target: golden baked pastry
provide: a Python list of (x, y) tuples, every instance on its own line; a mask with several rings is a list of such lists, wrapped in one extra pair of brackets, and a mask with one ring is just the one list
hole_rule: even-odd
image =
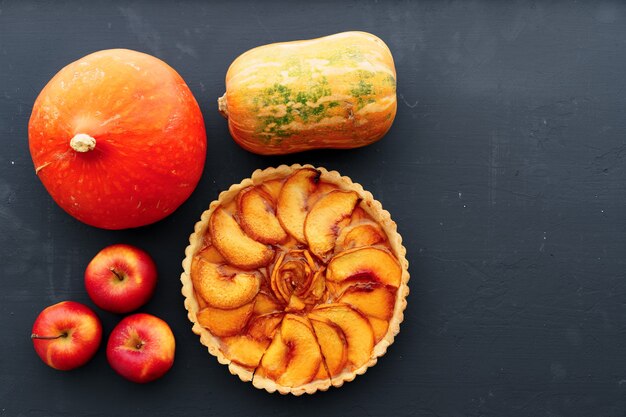
[(405, 247), (388, 212), (362, 187), (336, 172), (307, 165), (282, 166), (255, 171), (252, 176), (222, 193), (201, 216), (186, 250), (181, 278), (186, 309), (194, 331), (212, 354), (234, 374), (258, 388), (297, 395), (337, 387), (363, 373), (384, 354), (398, 332), (406, 304), (409, 275)]

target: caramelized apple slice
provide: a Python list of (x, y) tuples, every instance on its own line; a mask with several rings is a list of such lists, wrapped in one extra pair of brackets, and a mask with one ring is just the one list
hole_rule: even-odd
[(368, 315), (368, 319), (373, 330), (374, 331), (375, 343), (378, 343), (386, 334), (390, 323), (386, 320), (373, 317)]
[(269, 341), (259, 341), (244, 335), (235, 335), (237, 336), (225, 337), (222, 340), (222, 349), (226, 357), (230, 359), (233, 362), (251, 369), (257, 367), (265, 351), (269, 344)]
[(309, 197), (316, 189), (321, 173), (320, 171), (310, 168), (304, 168), (297, 171), (286, 180), (279, 195), (277, 203), (277, 216), (279, 221), (285, 230), (292, 236), (301, 243), (306, 243), (304, 232), (304, 224), (309, 208), (308, 203)]
[(214, 246), (211, 245), (204, 248), (198, 252), (196, 256), (201, 258), (206, 261), (211, 263), (220, 264), (224, 263), (224, 259), (219, 252)]
[(374, 223), (360, 223), (362, 224), (352, 225), (347, 227), (342, 230), (337, 240), (335, 248), (335, 252), (338, 253), (346, 250), (360, 247), (371, 246), (385, 242), (386, 238), (384, 233), (380, 227)]
[(281, 329), (283, 341), (289, 346), (289, 352), (290, 360), (284, 374), (279, 377), (278, 383), (287, 386), (298, 386), (310, 382), (316, 374), (322, 362), (322, 358), (319, 346), (317, 345), (314, 333), (307, 319), (294, 315), (287, 315), (284, 320)]
[(322, 361), (313, 379), (314, 380), (328, 380), (330, 377), (328, 371), (326, 367)]
[(245, 330), (245, 333), (256, 340), (264, 340), (270, 342), (278, 326), (284, 318), (284, 313), (272, 313), (254, 317), (250, 322)]
[(315, 308), (310, 314), (310, 319), (324, 321), (317, 318), (321, 317), (329, 320), (338, 326), (344, 333), (347, 345), (347, 359), (351, 369), (359, 368), (370, 360), (375, 342), (373, 330), (367, 318), (357, 311), (347, 305), (336, 303), (332, 304), (321, 305)]
[(328, 264), (326, 276), (327, 280), (338, 282), (346, 280), (355, 280), (376, 281), (386, 285), (390, 285), (397, 288), (400, 284), (402, 275), (402, 269), (400, 265), (393, 255), (383, 249), (372, 247), (366, 247), (349, 250), (336, 255)]
[(227, 358), (236, 363), (249, 368), (255, 368), (258, 366), (263, 354), (269, 345), (274, 334), (275, 330), (282, 319), (282, 314), (271, 314), (252, 318), (249, 323), (243, 334), (224, 338), (222, 340), (223, 350)]
[(289, 302), (285, 309), (286, 312), (298, 312), (302, 311), (306, 308), (306, 304), (305, 303), (301, 298), (294, 294), (292, 294), (289, 300)]
[(364, 285), (358, 285), (347, 288), (338, 301), (345, 303), (355, 308), (368, 317), (373, 317), (385, 320), (389, 320), (393, 314), (395, 303), (395, 288), (391, 287), (387, 287), (379, 283), (368, 283)]
[(282, 310), (281, 305), (277, 303), (273, 297), (264, 293), (260, 292), (257, 296), (255, 301), (254, 310), (254, 315), (259, 316), (265, 314), (277, 312)]
[(344, 369), (347, 359), (347, 343), (344, 335), (341, 329), (330, 321), (321, 317), (317, 317), (317, 319), (310, 319), (327, 368), (331, 378), (339, 373)]
[(207, 306), (208, 306), (207, 302), (205, 301), (203, 297), (201, 297), (199, 293), (195, 288), (194, 291), (196, 299), (198, 306), (197, 310), (199, 311), (200, 310)]
[(284, 373), (288, 364), (288, 357), (289, 349), (282, 339), (281, 330), (278, 328), (269, 346), (266, 350), (261, 359), (259, 366), (255, 371), (255, 376), (266, 377), (275, 380)]
[(258, 275), (253, 273), (227, 273), (222, 266), (209, 262), (201, 258), (195, 258), (192, 263), (191, 276), (194, 287), (199, 295), (210, 305), (217, 308), (226, 309), (232, 309), (248, 303), (256, 296), (259, 291), (260, 285), (260, 279)]
[(349, 305), (364, 314), (368, 319), (373, 329), (376, 343), (382, 339), (386, 333), (388, 328), (388, 322), (393, 314), (395, 303), (395, 288), (385, 286), (379, 283), (368, 283), (364, 285), (358, 285), (349, 287), (338, 300)]
[(310, 251), (320, 258), (325, 260), (326, 255), (334, 248), (338, 233), (344, 225), (349, 222), (349, 218), (359, 199), (358, 193), (352, 191), (335, 190), (320, 198), (312, 207), (306, 218), (304, 225), (304, 234), (309, 246)]
[(245, 326), (253, 311), (253, 302), (237, 308), (228, 310), (216, 308), (208, 306), (198, 312), (197, 315), (198, 323), (209, 330), (215, 336), (219, 337), (232, 336), (238, 334)]
[(370, 217), (364, 209), (363, 209), (361, 205), (360, 205), (356, 207), (351, 216), (351, 220), (350, 225), (356, 225), (362, 222), (362, 221), (370, 219)]
[(273, 179), (275, 180), (264, 181), (259, 187), (272, 198), (273, 201), (277, 201), (281, 189), (283, 185), (283, 179)]
[(246, 270), (255, 269), (266, 265), (274, 258), (274, 251), (269, 247), (257, 241), (246, 235), (237, 222), (232, 216), (221, 207), (218, 207), (213, 213), (210, 220), (210, 225), (212, 242), (224, 258), (232, 265)]
[(237, 202), (239, 221), (246, 234), (259, 242), (267, 244), (277, 244), (285, 241), (288, 237), (278, 220), (274, 211), (274, 205), (269, 201), (269, 196), (263, 196), (264, 193), (256, 187), (248, 187), (238, 194)]
[(258, 373), (275, 380), (278, 384), (289, 387), (296, 387), (311, 382), (318, 373), (322, 362), (321, 352), (310, 324), (307, 319), (299, 316), (288, 314), (284, 319), (280, 328), (262, 359)]

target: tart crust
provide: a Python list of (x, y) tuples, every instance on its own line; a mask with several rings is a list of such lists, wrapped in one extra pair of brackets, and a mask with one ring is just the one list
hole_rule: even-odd
[[(182, 263), (183, 271), (181, 275), (182, 293), (189, 320), (193, 323), (192, 331), (200, 337), (200, 341), (221, 364), (228, 365), (229, 371), (245, 382), (252, 381), (253, 386), (271, 393), (276, 392), (295, 395), (312, 394), (318, 391), (326, 391), (332, 386), (339, 387), (366, 372), (368, 368), (376, 364), (378, 358), (384, 355), (398, 333), (404, 317), (403, 313), (407, 304), (406, 299), (409, 293), (408, 282), (410, 278), (405, 248), (402, 244), (402, 237), (397, 231), (397, 226), (390, 215), (374, 197), (359, 184), (354, 182), (348, 177), (342, 176), (336, 171), (329, 171), (322, 167), (296, 164), (290, 166), (286, 165), (254, 171), (251, 177), (231, 186), (228, 190), (222, 192), (217, 199), (210, 204), (208, 209), (203, 212), (199, 221), (195, 224), (194, 231), (189, 238), (189, 244), (185, 251), (185, 257)], [(254, 371), (229, 360), (221, 349), (219, 338), (215, 337), (198, 323), (197, 314), (199, 310), (199, 304), (194, 291), (190, 273), (193, 256), (202, 248), (204, 236), (209, 225), (209, 220), (214, 210), (223, 202), (231, 201), (243, 189), (252, 185), (259, 185), (269, 180), (288, 177), (294, 172), (303, 168), (314, 168), (321, 172), (320, 180), (334, 185), (343, 190), (354, 190), (361, 199), (361, 206), (383, 230), (387, 236), (389, 245), (393, 254), (399, 262), (402, 268), (401, 282), (397, 290), (393, 313), (386, 334), (374, 347), (369, 360), (357, 369), (343, 372), (326, 380), (319, 379), (303, 385), (294, 387), (283, 386), (269, 378), (254, 374)]]

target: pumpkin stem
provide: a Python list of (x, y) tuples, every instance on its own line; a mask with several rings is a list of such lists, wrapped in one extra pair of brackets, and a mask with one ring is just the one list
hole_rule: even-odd
[(218, 109), (222, 116), (228, 119), (228, 105), (226, 96), (225, 92), (224, 95), (218, 98)]
[(96, 141), (95, 138), (83, 133), (76, 134), (71, 140), (70, 143), (71, 148), (76, 151), (82, 153), (90, 151), (94, 149), (96, 145)]

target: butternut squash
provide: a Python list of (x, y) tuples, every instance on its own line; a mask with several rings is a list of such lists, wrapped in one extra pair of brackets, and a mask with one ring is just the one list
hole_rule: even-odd
[(239, 56), (231, 65), (226, 75), (226, 93), (218, 99), (219, 110), (227, 118), (230, 132), (234, 140), (245, 149), (258, 154), (285, 154), (320, 148), (354, 148), (368, 145), (382, 138), (392, 125), (397, 110), (396, 89), (396, 74), (392, 54), (383, 41), (374, 35), (363, 32), (344, 32), (316, 39), (271, 44), (252, 49)]

